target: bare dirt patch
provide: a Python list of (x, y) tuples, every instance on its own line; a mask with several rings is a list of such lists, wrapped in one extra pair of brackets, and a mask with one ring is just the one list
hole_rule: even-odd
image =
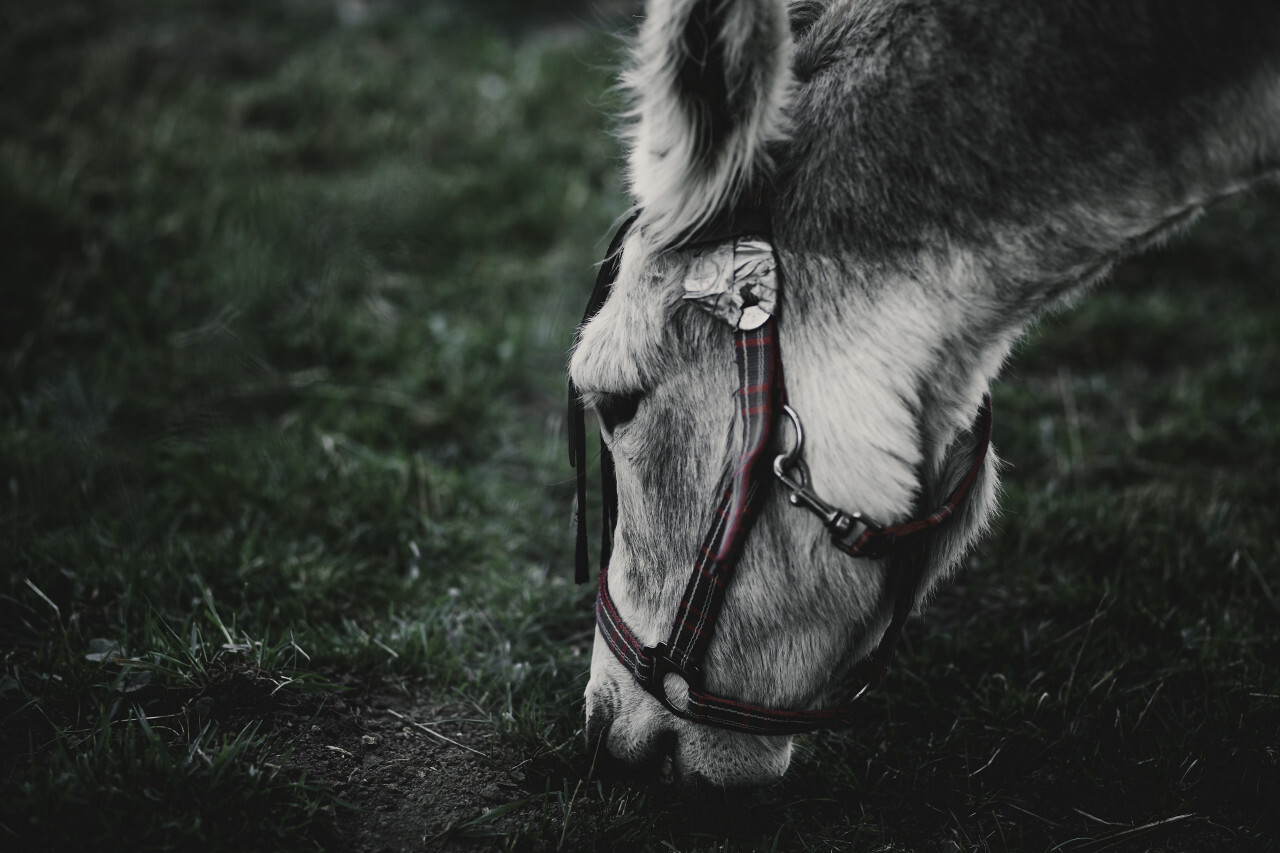
[(330, 786), (344, 804), (333, 813), (335, 849), (372, 853), (393, 851), (493, 849), (522, 825), (541, 807), (522, 768), (523, 758), (505, 754), (493, 732), (492, 722), (478, 717), (476, 710), (435, 697), (421, 687), (407, 692), (382, 689), (339, 702), (309, 724), (310, 729), (295, 740), (291, 753), (280, 756), (289, 770)]

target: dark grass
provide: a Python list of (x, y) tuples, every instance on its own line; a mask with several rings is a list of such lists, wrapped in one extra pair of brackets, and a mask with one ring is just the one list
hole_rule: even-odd
[(995, 390), (997, 445), (1010, 466), (1000, 529), (911, 630), (888, 687), (866, 703), (858, 730), (802, 739), (792, 775), (776, 788), (744, 798), (715, 791), (684, 805), (669, 793), (583, 781), (590, 764), (579, 726), (590, 631), (589, 593), (569, 583), (569, 493), (560, 442), (564, 351), (610, 221), (625, 208), (608, 121), (616, 43), (576, 25), (595, 13), (576, 6), (370, 4), (370, 16), (346, 23), (325, 3), (57, 2), (0, 13), (3, 67), (22, 69), (21, 84), (0, 86), (0, 227), (7, 272), (0, 280), (0, 717), (0, 836), (22, 849), (312, 849), (343, 844), (334, 827), (349, 817), (330, 780), (305, 777), (287, 761), (294, 726), (335, 713), (341, 697), (406, 678), (477, 710), (506, 754), (529, 758), (524, 804), (504, 815), (477, 811), (441, 843), (523, 848), (1151, 850), (1275, 850), (1280, 660), (1280, 387), (1280, 199), (1270, 192), (1216, 211), (1187, 240), (1121, 268), (1108, 285), (1035, 330)]

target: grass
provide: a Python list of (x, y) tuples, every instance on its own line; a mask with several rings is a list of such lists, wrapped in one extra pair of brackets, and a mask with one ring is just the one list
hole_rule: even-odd
[(304, 773), (295, 753), (306, 726), (333, 726), (343, 702), (385, 686), (443, 696), (483, 722), (486, 755), (526, 760), (524, 788), (459, 820), (437, 844), (527, 848), (990, 850), (1275, 850), (1279, 728), (1280, 509), (1280, 199), (1268, 194), (1218, 210), (1187, 241), (1122, 268), (1108, 286), (1037, 328), (995, 390), (997, 444), (1011, 465), (1001, 528), (912, 630), (887, 689), (868, 702), (858, 730), (802, 739), (791, 776), (749, 808), (713, 797), (692, 812), (665, 793), (589, 782), (579, 720), (590, 634), (589, 593), (569, 583), (569, 492), (560, 444), (563, 356), (609, 222), (623, 209), (615, 144), (607, 132), (616, 44), (551, 6), (251, 3), (228, 0), (57, 2), (0, 13), (0, 55), (25, 83), (0, 89), (0, 226), (8, 271), (0, 288), (0, 837), (17, 849), (313, 849), (349, 845), (353, 810), (334, 779)]

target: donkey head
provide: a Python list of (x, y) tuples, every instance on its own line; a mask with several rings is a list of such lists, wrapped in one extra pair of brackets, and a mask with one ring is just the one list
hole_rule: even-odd
[[(1027, 32), (1046, 27), (1053, 5), (1000, 4), (1009, 14), (968, 15), (965, 3), (840, 2), (760, 0), (652, 0), (625, 80), (635, 98), (629, 160), (632, 192), (641, 212), (622, 246), (618, 278), (601, 310), (582, 329), (570, 363), (570, 378), (596, 413), (616, 464), (619, 512), (607, 585), (621, 617), (646, 646), (665, 641), (714, 505), (742, 444), (732, 330), (681, 298), (695, 257), (684, 237), (748, 197), (766, 199), (782, 281), (778, 324), (789, 402), (803, 417), (811, 485), (828, 502), (891, 524), (929, 513), (964, 475), (981, 437), (972, 429), (974, 414), (1013, 342), (1039, 312), (1229, 186), (1238, 166), (1202, 162), (1193, 181), (1133, 126), (1109, 127), (1097, 118), (1118, 107), (1081, 99), (1119, 97), (1143, 71), (1076, 56), (1080, 68), (1106, 67), (1118, 83), (1080, 86), (1041, 54), (1080, 46), (1028, 42)], [(810, 709), (840, 701), (852, 666), (874, 648), (888, 625), (902, 559), (923, 564), (918, 599), (951, 570), (994, 512), (998, 462), (990, 454), (956, 516), (903, 555), (852, 560), (835, 549), (820, 520), (791, 506), (776, 488), (760, 500), (702, 665), (707, 692), (770, 708)], [(790, 762), (791, 737), (732, 732), (676, 717), (635, 681), (597, 633), (586, 700), (588, 734), (624, 763), (659, 767), (667, 779), (725, 784), (757, 783), (781, 777)], [(1075, 115), (1080, 125), (1057, 120), (1057, 109)]]
[[(789, 400), (804, 415), (813, 488), (832, 502), (887, 522), (906, 519), (943, 494), (971, 454), (953, 440), (968, 427), (1001, 352), (967, 341), (950, 353), (947, 345), (973, 329), (936, 299), (944, 280), (966, 274), (961, 257), (916, 253), (909, 269), (862, 261), (844, 246), (804, 238), (825, 215), (812, 183), (841, 177), (817, 174), (784, 186), (778, 171), (827, 131), (792, 111), (804, 89), (794, 76), (791, 22), (778, 2), (671, 1), (652, 4), (628, 79), (638, 110), (630, 138), (632, 189), (643, 212), (622, 247), (619, 277), (601, 311), (583, 329), (571, 363), (571, 377), (597, 415), (617, 466), (619, 515), (608, 585), (623, 618), (647, 645), (664, 640), (709, 515), (741, 443), (732, 330), (681, 300), (695, 253), (681, 247), (681, 236), (736, 205), (745, 193), (768, 193), (784, 285), (779, 321)], [(885, 631), (892, 603), (891, 560), (851, 560), (834, 549), (819, 520), (800, 514), (778, 495), (766, 495), (740, 558), (704, 665), (707, 691), (768, 707), (804, 709), (835, 701), (853, 663), (863, 657)], [(678, 719), (639, 686), (597, 637), (587, 698), (588, 725), (613, 755), (629, 763), (658, 762), (668, 776), (723, 784), (760, 782), (781, 776), (789, 764), (790, 737), (740, 734)], [(992, 503), (996, 479), (988, 472), (957, 523), (926, 547), (931, 584), (979, 529)]]

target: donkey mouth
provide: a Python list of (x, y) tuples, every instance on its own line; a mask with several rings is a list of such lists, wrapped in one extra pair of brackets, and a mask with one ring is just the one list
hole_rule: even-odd
[(666, 731), (655, 737), (644, 754), (623, 759), (611, 752), (608, 746), (610, 723), (588, 729), (589, 779), (610, 787), (615, 786), (651, 791), (663, 797), (671, 796), (688, 805), (700, 819), (713, 819), (716, 812), (715, 804), (732, 805), (735, 812), (745, 803), (752, 803), (763, 796), (781, 777), (763, 778), (748, 782), (731, 781), (717, 782), (692, 769), (683, 766), (679, 758), (679, 738), (675, 731)]
[(657, 708), (638, 716), (629, 716), (625, 709), (610, 705), (606, 696), (589, 696), (585, 735), (589, 765), (588, 778), (610, 784), (656, 788), (674, 793), (692, 802), (704, 793), (762, 789), (781, 779), (790, 761), (790, 738), (784, 743), (773, 742), (780, 739), (758, 737), (687, 723)]
[[(590, 778), (609, 783), (637, 783), (645, 785), (656, 784), (666, 788), (681, 787), (681, 777), (677, 768), (676, 755), (678, 740), (675, 731), (662, 732), (653, 737), (642, 751), (634, 752), (626, 759), (618, 757), (609, 747), (609, 738), (612, 727), (612, 720), (598, 725), (589, 720), (586, 734), (589, 753), (591, 757)], [(599, 717), (593, 713), (592, 720)]]

